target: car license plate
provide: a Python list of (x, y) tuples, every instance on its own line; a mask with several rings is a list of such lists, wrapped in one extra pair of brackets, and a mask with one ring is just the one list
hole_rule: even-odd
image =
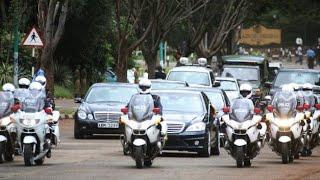
[(98, 123), (98, 128), (119, 128), (119, 124), (117, 123)]

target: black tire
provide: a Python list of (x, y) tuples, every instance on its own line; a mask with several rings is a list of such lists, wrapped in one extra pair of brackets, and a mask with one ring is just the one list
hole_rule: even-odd
[(140, 169), (143, 168), (144, 164), (144, 159), (143, 150), (141, 146), (137, 147), (135, 147), (134, 150), (134, 154), (136, 165), (136, 167)]
[(284, 164), (288, 164), (290, 156), (289, 151), (288, 143), (282, 143), (281, 145), (282, 159), (282, 163)]
[(243, 166), (244, 160), (244, 148), (242, 147), (236, 147), (236, 163), (238, 168), (244, 167)]
[(75, 119), (74, 126), (74, 138), (77, 139), (83, 139), (84, 137), (84, 135), (80, 132), (77, 121)]
[(4, 161), (5, 159), (5, 142), (1, 142), (0, 145), (0, 163), (1, 165)]
[(215, 133), (217, 134), (216, 137), (216, 141), (214, 147), (211, 148), (211, 155), (214, 155), (219, 156), (220, 154), (220, 149), (221, 145), (220, 147), (220, 141), (219, 132)]
[(246, 167), (250, 167), (251, 166), (251, 162), (250, 159), (245, 159), (244, 162), (244, 166)]
[(25, 144), (24, 147), (24, 160), (25, 166), (32, 166), (34, 163), (34, 159), (33, 161), (34, 156), (33, 151), (33, 144)]
[(207, 134), (207, 139), (204, 144), (203, 149), (198, 153), (200, 157), (210, 157), (212, 149), (211, 151), (211, 135), (209, 130)]
[(35, 159), (35, 164), (38, 165), (42, 165), (44, 162), (44, 158), (45, 160), (44, 156), (43, 158), (36, 160)]
[(153, 160), (147, 159), (144, 160), (144, 165), (147, 167), (151, 167), (153, 162), (151, 161)]
[(13, 147), (11, 147), (7, 145), (6, 147), (5, 156), (5, 160), (10, 162), (14, 160), (14, 152)]
[(294, 159), (299, 159), (300, 157), (299, 152), (298, 152), (294, 155)]

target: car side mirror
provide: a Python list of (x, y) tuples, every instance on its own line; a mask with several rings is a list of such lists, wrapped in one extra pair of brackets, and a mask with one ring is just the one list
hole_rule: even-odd
[(219, 81), (215, 81), (213, 85), (213, 87), (220, 87), (221, 85), (221, 83)]
[(78, 97), (74, 99), (74, 102), (77, 103), (82, 103), (83, 101), (83, 99)]
[(264, 86), (267, 88), (271, 88), (272, 86), (272, 82), (265, 82)]

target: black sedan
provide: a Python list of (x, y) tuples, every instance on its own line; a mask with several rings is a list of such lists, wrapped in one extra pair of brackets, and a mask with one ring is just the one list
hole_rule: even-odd
[(121, 115), (120, 108), (126, 106), (133, 94), (138, 93), (138, 88), (135, 84), (117, 83), (98, 83), (91, 86), (83, 100), (76, 100), (81, 104), (77, 110), (74, 116), (75, 121), (74, 126), (74, 136), (76, 139), (80, 139), (84, 137), (84, 135), (103, 134), (121, 134), (124, 130), (119, 125), (119, 119)]
[(196, 152), (201, 156), (208, 157), (212, 154), (219, 154), (218, 133), (217, 128), (214, 123), (215, 116), (213, 109), (210, 105), (208, 97), (203, 93), (184, 90), (160, 90), (152, 92), (160, 96), (160, 97), (163, 108), (163, 117), (168, 126), (168, 140), (164, 148), (166, 150), (174, 150)]

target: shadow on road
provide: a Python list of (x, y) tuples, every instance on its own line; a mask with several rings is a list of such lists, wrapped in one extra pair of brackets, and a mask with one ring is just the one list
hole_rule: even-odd
[(173, 151), (175, 152), (163, 152), (162, 155), (158, 155), (161, 157), (167, 157), (182, 158), (199, 158), (199, 156), (195, 153), (181, 152), (177, 152)]

